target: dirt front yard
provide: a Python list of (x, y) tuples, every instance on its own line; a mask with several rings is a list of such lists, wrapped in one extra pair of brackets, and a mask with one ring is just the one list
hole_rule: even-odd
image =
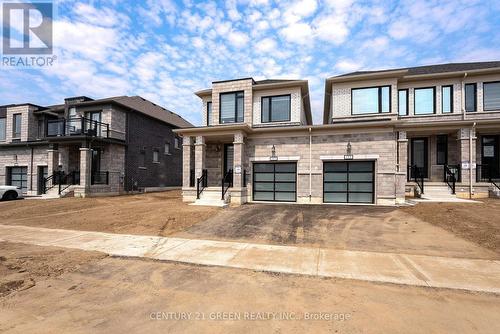
[(500, 296), (452, 290), (370, 283), (358, 281), (265, 273), (255, 271), (111, 257), (98, 253), (0, 242), (0, 282), (26, 280), (26, 284), (15, 283), (9, 291), (0, 296), (0, 333), (121, 333), (125, 330), (132, 333), (202, 333), (206, 332), (259, 333), (494, 333), (500, 332)]
[(181, 199), (180, 191), (170, 191), (166, 192), (153, 193), (125, 196), (93, 198), (69, 198), (50, 200), (28, 200), (8, 202), (0, 202), (0, 224), (6, 224), (65, 229), (131, 234), (140, 234), (166, 236), (185, 229), (192, 225), (203, 221), (219, 212), (219, 208), (193, 206), (183, 203)]

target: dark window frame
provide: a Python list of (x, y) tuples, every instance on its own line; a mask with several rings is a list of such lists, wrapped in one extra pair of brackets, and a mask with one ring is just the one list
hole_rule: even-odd
[[(401, 116), (408, 116), (409, 114), (409, 89), (407, 88), (405, 89), (398, 89), (398, 115)], [(401, 92), (404, 91), (406, 94), (406, 113), (404, 115), (400, 114), (399, 105), (400, 107), (399, 94)]]
[[(212, 125), (211, 122), (211, 118), (213, 118), (213, 114), (212, 105), (213, 107), (212, 101), (208, 101), (206, 104), (206, 112), (207, 120), (206, 125), (208, 126)], [(210, 105), (210, 109), (209, 107)]]
[[(487, 82), (483, 82), (483, 103), (483, 111), (496, 111), (500, 109), (486, 109), (485, 106), (484, 99), (485, 101), (484, 87), (485, 85), (490, 84), (500, 83), (500, 81), (491, 81)], [(477, 101), (477, 97), (476, 95), (476, 99)], [(477, 105), (476, 108), (477, 110)]]
[[(454, 111), (454, 92), (453, 85), (445, 85), (441, 86), (441, 112), (444, 114), (453, 113)], [(444, 100), (443, 96), (444, 96), (443, 92), (444, 88), (450, 88), (450, 111), (444, 111)]]
[[(361, 87), (351, 88), (351, 115), (354, 116), (372, 115), (379, 114), (390, 114), (392, 109), (392, 85), (383, 85), (381, 86), (375, 86)], [(378, 91), (378, 112), (368, 113), (354, 114), (353, 111), (353, 91), (355, 90), (372, 89), (377, 87)], [(382, 88), (386, 87), (390, 88), (389, 89), (389, 111), (387, 112), (383, 112), (382, 109)]]
[[(298, 171), (297, 162), (254, 162), (252, 165), (252, 201), (271, 202), (297, 202), (297, 188), (298, 190), (297, 179)], [(261, 173), (267, 173), (265, 172), (256, 172), (255, 166), (261, 164), (268, 164), (273, 165), (273, 181), (255, 181), (255, 175)], [(295, 183), (295, 190), (293, 191), (276, 190), (276, 183)], [(276, 165), (280, 164), (285, 164), (294, 165), (294, 172), (284, 172), (276, 171)], [(273, 193), (273, 200), (263, 200), (259, 199), (255, 200), (255, 192), (260, 192)], [(276, 174), (291, 174), (294, 173), (294, 181), (276, 181)], [(276, 193), (294, 193), (294, 200), (276, 200)], [(260, 183), (273, 184), (273, 190), (256, 190), (255, 183)]]
[[(477, 90), (477, 83), (468, 83), (464, 85), (464, 102), (465, 102), (464, 106), (465, 112), (477, 112), (478, 107)], [(467, 86), (473, 86), (474, 88), (474, 110), (467, 110)]]
[[(261, 123), (267, 123), (286, 122), (290, 122), (291, 120), (291, 94), (281, 94), (283, 95), (263, 96), (261, 98)], [(273, 98), (277, 97), (287, 97), (289, 98), (288, 103), (288, 118), (285, 120), (279, 120), (273, 121), (272, 118), (272, 98)], [(268, 107), (269, 113), (269, 120), (265, 122), (263, 121), (264, 117), (263, 116), (264, 110), (263, 105), (264, 107), (264, 100), (265, 98), (269, 99)]]
[[(22, 135), (22, 113), (16, 113), (12, 115), (12, 138), (15, 139), (20, 139)], [(16, 118), (17, 116), (19, 116), (19, 128), (20, 126), (19, 133), (16, 132), (16, 130), (17, 125)]]
[[(428, 115), (432, 115), (436, 114), (436, 86), (431, 86), (427, 87), (418, 87), (413, 89), (413, 103), (414, 101), (413, 110), (413, 115), (416, 116)], [(426, 89), (432, 89), (433, 91), (433, 113), (429, 113), (419, 114), (416, 113), (416, 95), (415, 91), (419, 90), (423, 90)]]
[[(238, 91), (233, 91), (229, 92), (219, 93), (219, 124), (226, 124), (243, 123), (244, 121), (244, 116), (245, 112), (244, 107), (244, 98), (245, 98), (243, 89)], [(232, 95), (230, 94), (235, 95), (234, 116), (234, 118), (232, 122), (230, 122), (222, 123), (222, 114), (221, 110), (222, 104), (222, 96), (227, 95)], [(242, 95), (243, 104), (243, 108), (242, 121), (238, 121), (238, 96), (237, 96), (240, 92)]]
[[(448, 163), (448, 136), (447, 134), (443, 134), (441, 135), (437, 135), (436, 138), (436, 164), (439, 165), (447, 165)], [(440, 145), (444, 145), (444, 162), (440, 162), (439, 159)], [(443, 138), (445, 138), (444, 143), (439, 140)]]

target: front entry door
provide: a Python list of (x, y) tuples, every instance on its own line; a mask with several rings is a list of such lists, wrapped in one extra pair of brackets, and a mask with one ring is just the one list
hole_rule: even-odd
[(489, 178), (490, 176), (493, 178), (500, 178), (499, 171), (500, 167), (499, 152), (499, 136), (482, 136), (481, 144), (482, 156), (481, 164), (486, 167), (482, 171), (482, 178)]
[(44, 193), (45, 182), (45, 178), (49, 177), (48, 176), (48, 167), (46, 166), (38, 166), (38, 184), (37, 191), (38, 195), (40, 195)]
[(223, 176), (224, 176), (230, 171), (232, 171), (234, 167), (234, 148), (233, 144), (225, 144), (224, 147), (224, 151)]
[[(423, 173), (423, 177), (426, 178), (428, 177), (428, 142), (427, 138), (412, 138), (411, 141), (411, 165), (417, 167), (421, 169)], [(413, 168), (411, 172), (411, 178), (415, 177)]]

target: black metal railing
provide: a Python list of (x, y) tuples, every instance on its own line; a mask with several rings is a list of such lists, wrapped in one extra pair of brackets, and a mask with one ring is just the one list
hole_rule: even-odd
[(67, 174), (63, 175), (58, 185), (59, 188), (58, 191), (59, 196), (61, 193), (72, 185), (75, 185), (80, 184), (80, 172), (78, 171), (74, 171)]
[(495, 166), (491, 165), (479, 165), (479, 163), (476, 167), (476, 182), (487, 182), (492, 184), (497, 188), (500, 190), (500, 171)]
[(199, 199), (201, 194), (205, 187), (207, 187), (208, 181), (208, 173), (206, 169), (205, 168), (202, 172), (202, 176), (201, 177), (197, 179), (196, 185), (197, 189), (197, 199)]
[(459, 180), (460, 170), (459, 166), (455, 165), (449, 165), (445, 164), (444, 167), (444, 174), (443, 172), (444, 181), (450, 188), (452, 192), (452, 194), (455, 194), (456, 186), (456, 182)]
[(233, 186), (233, 171), (231, 168), (224, 176), (222, 179), (222, 195), (221, 199), (224, 200), (225, 196), (226, 193), (229, 188)]
[(190, 187), (194, 187), (195, 185), (195, 171), (196, 170), (192, 169), (190, 171), (190, 181), (189, 185)]
[(418, 167), (415, 165), (411, 166), (408, 166), (408, 181), (414, 181), (420, 189), (420, 193), (423, 194), (424, 192), (424, 168), (422, 167)]
[(45, 178), (44, 179), (43, 193), (46, 194), (47, 192), (48, 191), (53, 188), (59, 184), (64, 175), (64, 172), (62, 171), (55, 171), (54, 174), (49, 176)]
[(243, 172), (243, 182), (242, 187), (247, 187), (247, 172), (245, 169)]
[(91, 173), (91, 185), (108, 185), (109, 183), (109, 171), (96, 171)]
[(47, 137), (77, 136), (82, 135), (96, 137), (109, 138), (109, 124), (82, 117), (83, 118), (78, 117), (76, 118), (64, 118), (46, 121), (46, 126), (45, 133)]

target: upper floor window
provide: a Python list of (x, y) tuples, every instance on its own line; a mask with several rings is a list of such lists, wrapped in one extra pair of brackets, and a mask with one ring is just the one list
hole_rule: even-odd
[(359, 88), (355, 88), (351, 90), (352, 102), (352, 115), (362, 114), (383, 113), (390, 113), (390, 86), (380, 86), (382, 87)]
[(465, 111), (468, 112), (475, 112), (477, 109), (477, 84), (473, 83), (471, 84), (466, 84), (465, 87)]
[(219, 120), (220, 124), (243, 122), (244, 118), (244, 93), (242, 92), (222, 93), (220, 95), (220, 118)]
[(153, 163), (159, 163), (159, 151), (158, 149), (154, 149), (153, 152)]
[(431, 87), (427, 88), (414, 88), (414, 111), (415, 115), (431, 114), (435, 113), (435, 87)]
[(170, 143), (166, 142), (168, 143), (165, 143), (164, 148), (164, 154), (165, 154), (169, 155), (170, 153)]
[(5, 141), (6, 139), (6, 119), (7, 118), (3, 117), (1, 118), (0, 119), (0, 141)]
[(404, 116), (408, 115), (408, 89), (402, 89), (398, 91), (398, 112), (400, 116)]
[(212, 102), (210, 101), (211, 102), (207, 102), (207, 114), (206, 112), (207, 120), (207, 126), (213, 125), (212, 124)]
[(442, 86), (441, 96), (442, 106), (442, 113), (452, 113), (453, 111), (453, 87), (454, 86), (451, 85), (447, 86)]
[(179, 143), (179, 139), (180, 138), (176, 137), (174, 139), (174, 147), (177, 149), (181, 148), (180, 147)]
[(281, 95), (283, 96), (278, 96), (262, 97), (261, 104), (261, 123), (269, 122), (290, 121), (291, 117), (291, 95)]
[(13, 117), (13, 130), (12, 134), (13, 138), (20, 138), (21, 136), (22, 118), (22, 114), (14, 114)]
[(500, 82), (491, 82), (487, 83), (484, 83), (483, 86), (483, 102), (484, 106), (483, 107), (485, 111), (498, 110), (500, 110)]

